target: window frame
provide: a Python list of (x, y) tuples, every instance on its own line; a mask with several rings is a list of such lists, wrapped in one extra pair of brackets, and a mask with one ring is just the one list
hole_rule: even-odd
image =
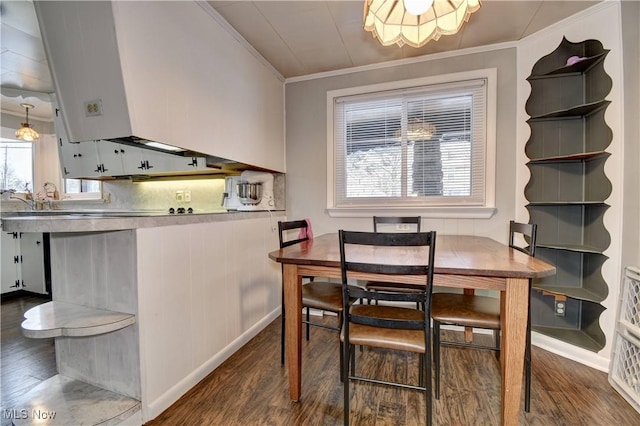
[[(444, 218), (490, 218), (495, 212), (496, 136), (497, 80), (497, 68), (492, 68), (484, 69), (369, 85), (327, 91), (327, 213), (333, 217), (365, 217), (380, 213), (392, 215), (411, 214), (419, 214), (423, 217)], [(403, 206), (387, 206), (373, 202), (368, 205), (361, 204), (354, 206), (338, 206), (335, 173), (335, 156), (336, 149), (334, 137), (335, 126), (334, 105), (337, 98), (348, 96), (363, 95), (396, 90), (424, 87), (442, 84), (454, 84), (476, 79), (486, 79), (486, 94), (485, 127), (486, 131), (484, 171), (485, 175), (484, 194), (484, 203), (480, 206), (476, 205), (470, 206), (462, 204), (454, 205), (438, 205), (425, 203)]]

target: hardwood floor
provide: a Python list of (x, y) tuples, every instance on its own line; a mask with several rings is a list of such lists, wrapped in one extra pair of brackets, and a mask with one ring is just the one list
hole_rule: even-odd
[[(337, 334), (312, 326), (311, 342), (303, 341), (303, 355), (302, 402), (291, 403), (288, 396), (288, 380), (286, 368), (279, 363), (279, 318), (172, 406), (147, 425), (342, 425), (343, 389), (339, 379), (339, 366)], [(606, 374), (534, 347), (533, 352), (532, 413), (521, 413), (519, 420), (520, 425), (640, 425), (640, 415), (610, 386)], [(434, 425), (498, 425), (500, 417), (500, 384), (499, 363), (493, 352), (444, 347), (442, 354), (441, 400), (434, 402)], [(352, 425), (416, 425), (425, 423), (425, 404), (423, 394), (413, 391), (359, 383), (352, 385), (351, 421)], [(364, 353), (358, 352), (358, 369), (375, 372), (393, 380), (406, 379), (417, 381), (417, 357), (409, 357), (388, 351), (365, 349)], [(453, 338), (462, 338), (462, 332), (448, 332)]]
[(3, 301), (1, 305), (1, 338), (0, 369), (2, 416), (2, 425), (11, 424), (4, 416), (4, 409), (13, 409), (12, 401), (17, 397), (24, 394), (43, 381), (53, 376), (57, 373), (56, 369), (54, 339), (29, 339), (23, 336), (20, 329), (20, 324), (24, 319), (23, 314), (31, 308), (47, 301), (46, 299), (30, 296), (25, 296), (20, 298)]
[[(303, 341), (303, 400), (299, 403), (289, 402), (287, 370), (280, 364), (279, 345), (279, 318), (163, 413), (146, 425), (342, 425), (342, 385), (339, 380), (339, 367), (337, 335), (333, 332), (312, 326), (311, 342)], [(520, 414), (519, 425), (640, 425), (640, 415), (609, 385), (606, 374), (534, 347), (533, 352), (532, 412)], [(499, 425), (500, 407), (499, 363), (492, 352), (445, 347), (443, 354), (441, 396), (439, 401), (434, 401), (434, 425)], [(1, 370), (2, 382), (2, 409), (11, 408), (11, 400), (56, 373), (53, 339), (27, 339), (22, 336), (19, 327), (23, 312), (42, 301), (36, 297), (2, 302)], [(351, 422), (355, 425), (410, 425), (425, 424), (425, 400), (419, 392), (358, 383), (352, 386)], [(417, 381), (417, 359), (389, 351), (365, 349), (364, 353), (357, 352), (359, 371), (373, 372), (393, 380), (407, 379)], [(461, 338), (463, 334), (450, 332), (450, 337)]]

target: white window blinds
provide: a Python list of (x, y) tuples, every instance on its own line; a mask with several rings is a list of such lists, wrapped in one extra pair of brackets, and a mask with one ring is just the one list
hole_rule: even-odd
[(334, 207), (417, 206), (483, 206), (485, 201), (485, 177), (487, 128), (487, 82), (484, 77), (472, 80), (333, 98), (334, 156), (333, 161)]

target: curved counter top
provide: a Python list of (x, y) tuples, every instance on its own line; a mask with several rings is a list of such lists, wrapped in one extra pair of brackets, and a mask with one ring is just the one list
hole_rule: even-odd
[(242, 211), (190, 214), (146, 214), (121, 212), (115, 213), (108, 212), (100, 213), (81, 213), (71, 212), (65, 214), (58, 211), (52, 214), (40, 213), (32, 215), (12, 215), (8, 213), (2, 219), (2, 230), (9, 232), (83, 232), (106, 231), (158, 227), (187, 224), (243, 220), (268, 216), (284, 216), (285, 211)]

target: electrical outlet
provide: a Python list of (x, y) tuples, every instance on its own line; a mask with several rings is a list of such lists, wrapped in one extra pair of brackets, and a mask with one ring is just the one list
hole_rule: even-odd
[(401, 231), (405, 231), (409, 230), (409, 224), (397, 224), (397, 230)]
[(184, 193), (184, 202), (188, 203), (191, 202), (191, 194), (190, 190), (185, 190)]
[(177, 191), (176, 192), (176, 201), (180, 202), (184, 201), (184, 191), (180, 190), (179, 190)]
[(565, 316), (566, 306), (566, 302), (563, 300), (555, 300), (555, 315), (558, 316)]
[(103, 114), (102, 109), (101, 99), (94, 99), (96, 100), (86, 101), (84, 104), (85, 112), (85, 116), (87, 117), (96, 116), (100, 116)]

